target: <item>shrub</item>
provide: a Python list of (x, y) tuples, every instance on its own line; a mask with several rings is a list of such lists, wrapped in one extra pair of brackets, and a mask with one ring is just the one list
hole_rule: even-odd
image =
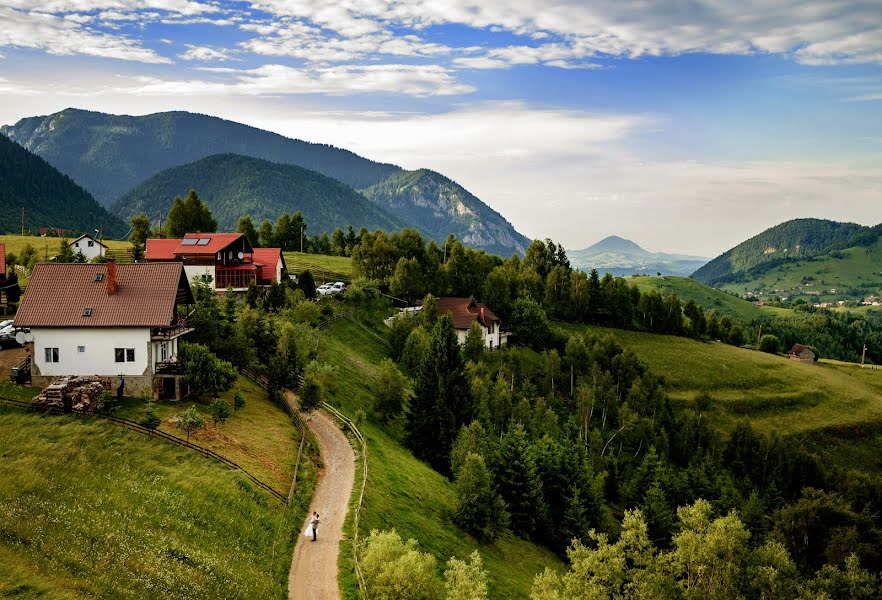
[(436, 558), (430, 554), (419, 551), (417, 542), (412, 539), (404, 542), (394, 529), (390, 531), (380, 532), (373, 530), (367, 540), (362, 563), (366, 588), (370, 597), (377, 600), (435, 600), (442, 598), (442, 587), (436, 571)]
[(773, 335), (768, 334), (761, 337), (758, 348), (760, 351), (773, 354), (777, 354), (780, 350), (780, 342), (778, 337)]
[(219, 398), (215, 398), (209, 407), (209, 411), (215, 424), (223, 423), (232, 413), (232, 410), (229, 404), (226, 400)]
[(158, 428), (161, 423), (161, 420), (151, 408), (140, 421), (140, 424), (144, 427), (148, 429), (154, 430)]
[(186, 432), (188, 442), (191, 434), (205, 426), (205, 421), (193, 405), (177, 416), (177, 427)]

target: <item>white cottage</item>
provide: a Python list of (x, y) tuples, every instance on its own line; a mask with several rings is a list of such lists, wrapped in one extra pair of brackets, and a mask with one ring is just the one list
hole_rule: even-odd
[(474, 298), (452, 297), (443, 297), (438, 299), (437, 310), (439, 315), (449, 314), (452, 318), (457, 334), (459, 343), (464, 344), (468, 332), (473, 323), (477, 322), (481, 328), (483, 335), (485, 347), (490, 350), (494, 350), (507, 343), (507, 333), (501, 330), (501, 321), (488, 307), (483, 304), (475, 302)]
[(191, 330), (177, 316), (177, 305), (195, 303), (182, 263), (145, 263), (117, 265), (112, 261), (105, 264), (63, 264), (41, 263), (35, 266), (14, 322), (15, 326), (30, 328), (34, 338), (31, 371), (34, 385), (45, 386), (57, 377), (69, 375), (94, 375), (111, 378), (115, 387), (121, 377), (125, 382), (125, 393), (130, 396), (146, 389), (158, 398), (180, 398), (180, 365), (177, 361), (178, 339)]
[(104, 256), (107, 248), (102, 242), (87, 234), (85, 234), (72, 241), (68, 244), (73, 253), (81, 252), (85, 257), (88, 262), (98, 256)]

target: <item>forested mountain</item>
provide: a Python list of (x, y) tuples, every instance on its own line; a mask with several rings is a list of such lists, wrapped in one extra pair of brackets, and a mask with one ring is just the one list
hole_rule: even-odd
[(273, 222), (284, 212), (301, 211), (309, 227), (308, 235), (334, 231), (335, 227), (346, 228), (349, 224), (357, 228), (396, 230), (406, 226), (401, 220), (383, 211), (349, 187), (336, 180), (304, 168), (233, 154), (220, 154), (162, 171), (127, 193), (114, 204), (112, 211), (126, 220), (141, 212), (153, 217), (162, 212), (167, 212), (175, 195), (184, 197), (191, 188), (196, 189), (203, 200), (207, 203), (221, 230), (235, 230), (239, 217), (248, 215), (258, 224), (266, 218)]
[(484, 249), (492, 253), (507, 257), (513, 253), (523, 254), (529, 243), (528, 239), (516, 231), (504, 217), (490, 208), (461, 186), (440, 174), (425, 168), (414, 171), (399, 171), (382, 182), (364, 190), (365, 196), (386, 210), (392, 212), (437, 240), (443, 240), (451, 232), (466, 245)]
[(0, 135), (0, 232), (21, 232), (23, 207), (25, 209), (26, 227), (34, 232), (40, 227), (53, 227), (90, 232), (96, 228), (103, 227), (106, 235), (122, 234), (125, 230), (123, 223), (100, 206), (90, 194), (44, 160), (4, 136)]
[(778, 225), (767, 230), (729, 250), (694, 272), (693, 277), (709, 285), (716, 285), (736, 280), (752, 269), (766, 263), (782, 262), (791, 259), (807, 258), (823, 254), (835, 249), (848, 247), (852, 238), (869, 228), (857, 224), (815, 219), (795, 219)]
[(694, 256), (649, 252), (632, 241), (616, 236), (610, 236), (587, 248), (568, 252), (571, 265), (575, 268), (587, 271), (594, 269), (617, 276), (640, 274), (653, 274), (660, 272), (664, 275), (689, 275), (707, 262), (706, 258)]
[(102, 205), (108, 206), (148, 178), (166, 169), (185, 164), (216, 154), (233, 153), (306, 168), (338, 180), (357, 190), (366, 190), (371, 200), (383, 208), (393, 208), (403, 221), (428, 233), (439, 242), (452, 232), (471, 245), (507, 256), (515, 252), (523, 253), (528, 241), (502, 217), (460, 186), (432, 171), (407, 172), (395, 165), (374, 162), (343, 149), (291, 139), (267, 131), (210, 116), (181, 112), (158, 113), (144, 116), (122, 116), (71, 109), (50, 115), (23, 119), (11, 126), (3, 126), (0, 131), (42, 157), (91, 192)]

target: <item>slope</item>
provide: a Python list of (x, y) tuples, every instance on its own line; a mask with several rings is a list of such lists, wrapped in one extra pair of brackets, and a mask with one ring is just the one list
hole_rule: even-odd
[(237, 153), (313, 169), (356, 188), (370, 186), (398, 170), (397, 166), (373, 162), (344, 149), (292, 139), (260, 129), (210, 116), (183, 112), (169, 112), (140, 116), (115, 115), (74, 109), (67, 109), (51, 115), (22, 119), (12, 126), (3, 126), (0, 131), (48, 161), (90, 191), (102, 205), (107, 206), (137, 184), (162, 170), (220, 153)]
[(388, 211), (398, 215), (439, 242), (452, 233), (466, 245), (485, 249), (489, 252), (505, 256), (515, 253), (524, 254), (530, 241), (515, 230), (508, 221), (458, 184), (438, 173), (425, 169), (413, 171), (399, 171), (385, 180), (362, 191), (366, 197)]
[(239, 217), (249, 214), (258, 226), (264, 218), (274, 222), (282, 212), (302, 212), (309, 228), (308, 234), (315, 235), (323, 231), (331, 232), (336, 227), (346, 228), (350, 223), (357, 229), (362, 227), (392, 230), (404, 227), (404, 222), (380, 209), (346, 185), (319, 173), (291, 165), (281, 164), (235, 154), (224, 154), (211, 156), (160, 172), (126, 194), (113, 205), (113, 212), (126, 220), (139, 213), (151, 215), (167, 212), (175, 195), (185, 196), (190, 189), (196, 189), (209, 206), (221, 230), (235, 230)]
[(761, 265), (778, 264), (789, 259), (810, 257), (823, 254), (841, 245), (868, 228), (855, 224), (816, 219), (795, 219), (770, 228), (727, 251), (694, 272), (693, 277), (709, 285), (716, 286), (723, 283), (737, 282), (744, 273)]
[(664, 296), (674, 292), (684, 302), (691, 299), (706, 310), (712, 310), (719, 314), (743, 320), (790, 314), (791, 310), (766, 306), (756, 306), (751, 302), (717, 289), (705, 285), (691, 278), (672, 276), (655, 277), (643, 276), (628, 277), (627, 282), (638, 288), (642, 292), (657, 290)]
[[(400, 436), (393, 430), (369, 418), (360, 428), (368, 440), (369, 474), (361, 523), (361, 533), (395, 528), (402, 537), (418, 539), (421, 549), (433, 553), (442, 563), (452, 556), (464, 558), (475, 549), (479, 550), (490, 578), (490, 598), (527, 598), (535, 575), (548, 566), (559, 568), (563, 565), (550, 551), (515, 537), (508, 535), (490, 545), (482, 545), (456, 527), (452, 521), (456, 498), (452, 483), (416, 458), (402, 446)], [(323, 331), (320, 358), (333, 364), (336, 370), (329, 394), (329, 401), (351, 416), (361, 409), (370, 414), (377, 363), (387, 356), (385, 338), (388, 329), (377, 320), (366, 320), (361, 325), (343, 318)], [(347, 588), (352, 591), (353, 581)]]
[[(303, 167), (340, 181), (357, 190), (372, 188), (371, 197), (381, 207), (396, 207), (396, 214), (410, 225), (425, 230), (438, 241), (453, 233), (471, 245), (504, 255), (524, 251), (527, 241), (502, 217), (464, 189), (436, 173), (425, 171), (405, 172), (398, 166), (374, 162), (343, 149), (291, 139), (241, 124), (209, 116), (180, 112), (159, 113), (145, 116), (119, 116), (73, 109), (67, 109), (52, 115), (22, 119), (14, 125), (0, 127), (1, 131), (41, 156), (89, 190), (103, 205), (108, 206), (124, 194), (158, 172), (217, 154), (232, 153)], [(421, 185), (408, 187), (402, 195), (400, 178), (425, 180)]]
[(632, 241), (616, 236), (610, 236), (585, 249), (568, 251), (567, 255), (573, 267), (585, 271), (596, 269), (601, 273), (607, 272), (615, 276), (638, 274), (654, 274), (658, 272), (667, 275), (688, 275), (706, 263), (708, 259), (695, 256), (649, 252)]
[(22, 232), (22, 209), (25, 210), (26, 228), (33, 230), (43, 227), (58, 227), (70, 230), (89, 232), (102, 226), (108, 235), (124, 233), (125, 229), (122, 222), (99, 205), (90, 194), (44, 160), (8, 138), (0, 134), (0, 231)]

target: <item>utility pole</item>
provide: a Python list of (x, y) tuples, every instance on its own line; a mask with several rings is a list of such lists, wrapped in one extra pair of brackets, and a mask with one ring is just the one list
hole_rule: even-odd
[(867, 349), (868, 349), (866, 344), (864, 344), (862, 354), (861, 364), (861, 368), (863, 368), (865, 363), (865, 358)]
[(301, 225), (300, 232), (300, 252), (303, 253), (303, 228)]
[(21, 235), (24, 236), (25, 234), (25, 212), (26, 210), (23, 206), (22, 210), (21, 225)]
[(161, 239), (162, 235), (162, 225), (163, 215), (161, 211), (159, 214), (159, 222), (158, 235)]

